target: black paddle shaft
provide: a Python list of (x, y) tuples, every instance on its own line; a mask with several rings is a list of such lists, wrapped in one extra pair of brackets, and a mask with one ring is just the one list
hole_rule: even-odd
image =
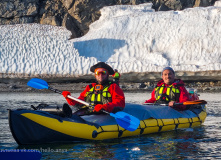
[(48, 89), (55, 92), (56, 93), (62, 94), (63, 93), (59, 90), (49, 87), (48, 88)]

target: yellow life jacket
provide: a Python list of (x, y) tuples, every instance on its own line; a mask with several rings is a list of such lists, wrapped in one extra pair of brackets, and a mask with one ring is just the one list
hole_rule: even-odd
[(90, 89), (87, 93), (86, 91), (85, 97), (85, 101), (91, 104), (92, 105), (101, 104), (105, 104), (109, 102), (112, 102), (112, 97), (108, 90), (111, 84), (110, 82), (108, 85), (104, 86), (102, 90), (96, 91), (95, 92), (95, 87), (92, 87), (92, 85), (90, 85)]
[[(167, 87), (163, 84), (164, 85), (159, 86), (155, 88), (155, 94), (156, 102), (154, 103), (164, 103), (168, 104), (171, 101), (179, 101), (180, 92), (178, 88), (173, 86), (174, 85), (171, 85)], [(166, 93), (163, 93), (165, 87), (166, 88), (167, 88)]]

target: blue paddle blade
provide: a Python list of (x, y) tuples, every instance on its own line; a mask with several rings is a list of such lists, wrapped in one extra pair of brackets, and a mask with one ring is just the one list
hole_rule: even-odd
[(115, 113), (110, 113), (111, 116), (115, 118), (117, 122), (121, 127), (126, 129), (127, 130), (131, 131), (135, 131), (138, 127), (140, 123), (140, 120), (137, 118), (127, 113), (121, 111), (119, 112), (118, 112), (114, 114)]
[(36, 89), (48, 89), (49, 87), (46, 81), (45, 81), (41, 79), (36, 78), (32, 78), (27, 84), (29, 86)]

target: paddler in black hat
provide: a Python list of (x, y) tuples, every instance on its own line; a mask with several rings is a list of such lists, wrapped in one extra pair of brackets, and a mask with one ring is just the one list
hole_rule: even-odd
[(81, 93), (78, 99), (85, 101), (94, 106), (95, 106), (93, 110), (85, 106), (81, 105), (79, 105), (79, 102), (77, 102), (68, 98), (67, 96), (72, 94), (68, 91), (63, 91), (62, 94), (66, 99), (69, 104), (73, 106), (78, 106), (78, 108), (83, 109), (91, 110), (90, 113), (93, 111), (94, 112), (99, 112), (102, 110), (104, 110), (108, 112), (116, 112), (123, 109), (125, 106), (125, 97), (123, 92), (119, 86), (115, 83), (109, 81), (109, 75), (113, 75), (114, 74), (114, 70), (107, 64), (103, 62), (99, 62), (90, 68), (90, 71), (94, 73), (96, 80), (96, 82), (86, 86), (85, 90)]

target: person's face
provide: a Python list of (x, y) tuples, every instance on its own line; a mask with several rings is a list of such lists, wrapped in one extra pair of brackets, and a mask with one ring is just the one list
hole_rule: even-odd
[(97, 68), (95, 71), (95, 77), (98, 83), (101, 84), (108, 79), (109, 76), (108, 71), (102, 68)]
[(170, 70), (165, 70), (164, 72), (163, 70), (162, 77), (162, 78), (164, 82), (165, 83), (169, 85), (170, 85), (174, 82), (175, 76), (175, 74)]

